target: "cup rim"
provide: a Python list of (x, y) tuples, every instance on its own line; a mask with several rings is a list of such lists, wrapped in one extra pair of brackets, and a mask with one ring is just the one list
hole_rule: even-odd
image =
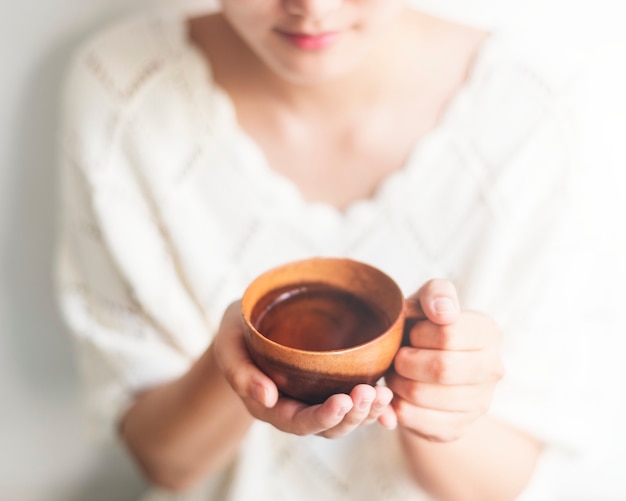
[[(243, 293), (241, 303), (242, 301), (241, 316), (249, 331), (253, 333), (256, 337), (260, 338), (261, 342), (287, 353), (302, 354), (315, 357), (323, 357), (343, 355), (362, 349), (377, 342), (395, 329), (397, 324), (403, 321), (406, 314), (407, 305), (401, 290), (397, 283), (388, 274), (376, 267), (366, 263), (349, 258), (331, 257), (312, 257), (288, 262), (271, 268), (256, 277), (248, 286)], [(374, 272), (380, 275), (388, 281), (398, 293), (401, 302), (401, 306), (397, 314), (384, 331), (372, 338), (364, 342), (349, 347), (330, 350), (308, 350), (292, 347), (276, 342), (262, 334), (254, 325), (251, 319), (247, 318), (245, 312), (247, 308), (252, 312), (254, 305), (248, 306), (246, 299), (248, 293), (255, 282), (281, 269), (311, 261), (340, 262), (348, 262), (354, 265), (365, 267)]]

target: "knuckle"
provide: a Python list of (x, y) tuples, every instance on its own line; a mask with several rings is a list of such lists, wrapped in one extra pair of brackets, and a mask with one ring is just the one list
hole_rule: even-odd
[(406, 347), (401, 347), (398, 351), (394, 360), (394, 367), (397, 373), (401, 376), (407, 374), (407, 368), (410, 364), (411, 352), (412, 348)]
[(439, 347), (444, 350), (451, 350), (455, 348), (457, 336), (457, 330), (454, 325), (447, 325), (439, 327)]
[(384, 378), (385, 384), (391, 392), (396, 393), (399, 387), (400, 381), (400, 377), (394, 367), (394, 369), (385, 374)]
[(443, 294), (447, 296), (451, 296), (456, 297), (456, 288), (453, 283), (449, 280), (441, 278), (435, 278), (428, 281), (426, 285), (426, 291), (430, 294)]
[(408, 394), (411, 401), (414, 405), (421, 406), (425, 403), (424, 386), (418, 383), (412, 383), (409, 388)]
[(484, 353), (484, 359), (482, 365), (482, 373), (484, 382), (491, 382), (496, 383), (502, 379), (505, 374), (505, 370), (503, 362), (497, 353)]
[(400, 399), (395, 402), (394, 409), (399, 424), (403, 426), (408, 426), (411, 422), (411, 418), (410, 405), (405, 401)]
[(441, 354), (437, 354), (439, 355), (434, 356), (430, 362), (430, 369), (433, 379), (437, 382), (443, 384), (450, 383), (452, 380), (452, 368), (448, 358)]
[(435, 278), (428, 280), (427, 284), (426, 284), (428, 289), (431, 290), (444, 288), (448, 288), (452, 285), (451, 282), (445, 279), (439, 278)]
[(242, 372), (234, 367), (230, 367), (225, 369), (224, 376), (225, 378), (238, 395), (243, 395), (245, 387), (244, 378)]
[(437, 284), (441, 279), (436, 278), (432, 278), (432, 279), (427, 280), (422, 287), (423, 291), (428, 292), (430, 291), (437, 286)]
[(416, 347), (420, 346), (422, 337), (423, 327), (424, 324), (422, 322), (418, 322), (415, 326), (412, 327), (409, 333), (409, 341), (411, 347)]

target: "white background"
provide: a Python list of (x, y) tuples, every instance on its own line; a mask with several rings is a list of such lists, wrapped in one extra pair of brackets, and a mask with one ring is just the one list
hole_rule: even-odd
[[(0, 27), (0, 500), (88, 501), (133, 499), (144, 486), (128, 459), (116, 448), (97, 448), (82, 437), (75, 370), (70, 340), (64, 332), (55, 309), (51, 276), (51, 259), (55, 220), (55, 187), (57, 172), (55, 144), (60, 88), (72, 48), (89, 32), (121, 13), (151, 2), (138, 0), (1, 0)], [(621, 33), (626, 16), (620, 10), (620, 0), (422, 0), (418, 2), (448, 15), (486, 26), (507, 25), (559, 44), (564, 51), (588, 61), (602, 60), (607, 73), (598, 78), (598, 87), (603, 90), (588, 104), (593, 141), (601, 147), (593, 156), (597, 162), (614, 162), (626, 131), (622, 121), (626, 109), (623, 100), (626, 78), (615, 69), (626, 65), (626, 50)], [(566, 499), (580, 501), (626, 501), (626, 447), (626, 433), (608, 425), (617, 421), (613, 408), (606, 428), (597, 434), (606, 448), (598, 451), (572, 478)], [(623, 393), (626, 381), (617, 382)]]

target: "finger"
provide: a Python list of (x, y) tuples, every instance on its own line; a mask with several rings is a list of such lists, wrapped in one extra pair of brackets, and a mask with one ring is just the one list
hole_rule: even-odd
[(388, 409), (391, 402), (393, 398), (393, 393), (391, 389), (386, 386), (377, 386), (375, 387), (377, 394), (371, 408), (370, 413), (365, 423), (375, 422), (373, 421), (379, 420), (380, 416)]
[(500, 330), (496, 323), (488, 316), (477, 312), (463, 311), (455, 323), (448, 325), (437, 325), (431, 322), (419, 322), (411, 328), (409, 336), (411, 346), (421, 348), (458, 351), (479, 350), (492, 346), (498, 346), (500, 337)]
[(451, 351), (422, 349), (410, 347), (402, 347), (398, 352), (394, 360), (394, 370), (401, 376), (416, 381), (427, 383), (433, 383), (445, 385), (464, 385), (479, 384), (500, 379), (503, 373), (502, 365), (498, 357), (487, 351)]
[(318, 434), (334, 427), (344, 420), (345, 416), (352, 411), (354, 405), (350, 396), (343, 394), (331, 395), (322, 405), (306, 407), (296, 414), (293, 418), (294, 434), (301, 435)]
[(425, 439), (438, 442), (448, 442), (456, 440), (462, 437), (468, 430), (476, 417), (468, 413), (443, 411), (424, 408), (414, 406), (401, 398), (396, 396), (392, 403), (394, 409), (398, 420), (398, 425), (408, 429)]
[(386, 386), (375, 386), (377, 395), (372, 405), (369, 416), (364, 420), (363, 425), (368, 425), (377, 421), (385, 427), (391, 429), (395, 428), (396, 423), (395, 418), (395, 414), (390, 405), (394, 395), (392, 390)]
[(364, 418), (361, 420), (360, 425), (367, 425), (375, 422), (389, 405), (393, 397), (393, 393), (387, 386), (377, 386), (371, 387), (374, 391), (374, 397), (373, 401), (369, 402), (370, 390), (367, 390), (367, 397), (363, 399), (360, 399), (356, 392), (360, 387), (356, 387), (351, 394), (355, 405), (359, 407), (362, 413), (368, 411)]
[(480, 415), (486, 412), (491, 401), (493, 387), (486, 387), (482, 385), (443, 385), (411, 381), (394, 373), (387, 376), (387, 383), (393, 390), (395, 395), (415, 406), (435, 410), (454, 412), (470, 412)]
[(353, 406), (352, 400), (348, 395), (342, 394), (330, 396), (323, 404), (309, 405), (300, 401), (285, 397), (279, 398), (275, 406), (269, 409), (253, 401), (248, 402), (249, 407), (256, 418), (269, 423), (281, 431), (301, 436), (317, 434), (334, 427), (340, 423)]
[(350, 394), (353, 404), (352, 408), (345, 416), (342, 421), (332, 428), (322, 432), (321, 435), (327, 438), (336, 438), (347, 435), (363, 423), (368, 417), (377, 393), (373, 387), (368, 385), (362, 384), (355, 387)]
[(354, 404), (352, 409), (337, 426), (323, 432), (319, 435), (329, 438), (337, 438), (348, 434), (358, 427), (368, 425), (374, 422), (384, 415), (380, 423), (389, 428), (395, 427), (395, 414), (391, 408), (390, 403), (393, 397), (393, 393), (387, 386), (380, 386), (372, 387), (368, 385), (359, 385), (353, 389), (350, 395)]
[(388, 429), (392, 430), (396, 428), (398, 423), (397, 421), (397, 417), (393, 408), (392, 405), (388, 405), (381, 414), (378, 418), (378, 422), (384, 427)]
[(434, 279), (427, 282), (414, 294), (407, 299), (408, 316), (417, 319), (427, 319), (439, 325), (444, 325), (452, 323), (457, 320), (460, 310), (456, 289), (450, 281), (441, 279)]
[(278, 390), (274, 382), (257, 367), (250, 357), (245, 343), (243, 322), (241, 318), (239, 301), (230, 305), (225, 313), (217, 336), (214, 342), (213, 351), (216, 363), (227, 381), (236, 393), (243, 398), (252, 399), (266, 407), (272, 407), (278, 399)]

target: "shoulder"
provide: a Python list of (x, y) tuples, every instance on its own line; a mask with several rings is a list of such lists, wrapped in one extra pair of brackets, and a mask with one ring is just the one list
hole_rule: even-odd
[(162, 135), (184, 123), (187, 127), (205, 123), (207, 115), (211, 115), (217, 95), (208, 67), (188, 41), (184, 13), (173, 9), (159, 9), (133, 15), (114, 22), (85, 40), (76, 50), (65, 83), (63, 99), (63, 137), (66, 149), (72, 150), (84, 166), (105, 162), (111, 150), (119, 146), (130, 128), (146, 137), (149, 126)]
[(466, 91), (465, 102), (468, 112), (466, 116), (468, 133), (472, 141), (488, 162), (501, 164), (548, 129), (556, 133), (556, 129), (569, 128), (572, 124), (568, 115), (574, 107), (578, 89), (583, 78), (582, 67), (564, 54), (560, 54), (545, 47), (535, 47), (530, 41), (496, 33), (486, 43), (477, 61)]
[(577, 115), (579, 88), (584, 79), (583, 67), (575, 61), (546, 47), (535, 47), (531, 42), (496, 33), (486, 44), (478, 59), (462, 100), (462, 110), (459, 131), (460, 140), (470, 154), (482, 180), (489, 189), (493, 201), (503, 214), (515, 216), (529, 215), (533, 207), (554, 199), (553, 193), (558, 190), (565, 196), (566, 188), (574, 179), (580, 167), (578, 160), (580, 121)]
[(503, 32), (494, 32), (487, 40), (477, 60), (474, 78), (477, 85), (489, 85), (496, 90), (502, 91), (502, 87), (509, 88), (509, 94), (516, 92), (533, 92), (539, 99), (559, 98), (567, 94), (575, 82), (579, 79), (582, 64), (568, 54), (558, 45), (551, 46), (534, 41), (529, 38)]
[(79, 101), (83, 99), (98, 99), (111, 105), (127, 103), (140, 95), (143, 89), (174, 60), (175, 42), (181, 28), (174, 17), (167, 18), (163, 13), (152, 12), (135, 15), (118, 21), (108, 26), (91, 36), (79, 46), (75, 52), (67, 79), (65, 99), (69, 101)]
[(166, 18), (162, 13), (148, 12), (118, 20), (95, 33), (78, 46), (74, 53), (64, 84), (64, 92), (62, 98), (62, 139), (78, 158), (89, 157), (84, 163), (103, 156), (104, 150), (108, 149), (118, 126), (150, 85), (161, 77), (175, 61), (171, 40), (175, 38), (178, 28), (174, 18)]

